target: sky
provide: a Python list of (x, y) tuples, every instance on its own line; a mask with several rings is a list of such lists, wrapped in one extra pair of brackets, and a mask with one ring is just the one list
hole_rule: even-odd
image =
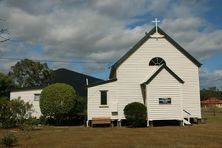
[(159, 26), (194, 57), (203, 64), (199, 70), (201, 88), (206, 88), (215, 86), (222, 90), (222, 25), (221, 16), (222, 0), (122, 0), (42, 0), (0, 0), (0, 27), (8, 29), (10, 40), (6, 42), (0, 42), (0, 72), (7, 73), (14, 64), (20, 59), (28, 58), (34, 60), (41, 61), (42, 63), (46, 62), (51, 69), (65, 68), (94, 76), (103, 79), (107, 79), (110, 71), (110, 66), (116, 62), (123, 55), (148, 32), (155, 26), (152, 22), (157, 17), (160, 21)]

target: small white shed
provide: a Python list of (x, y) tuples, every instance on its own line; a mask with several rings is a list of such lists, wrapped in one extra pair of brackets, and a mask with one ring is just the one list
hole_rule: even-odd
[(10, 92), (10, 99), (15, 99), (20, 98), (25, 101), (23, 102), (28, 102), (33, 105), (33, 106), (32, 110), (33, 108), (32, 116), (35, 117), (39, 118), (41, 116), (41, 112), (39, 104), (40, 95), (42, 90), (41, 88), (28, 88), (30, 89), (25, 89), (15, 90)]

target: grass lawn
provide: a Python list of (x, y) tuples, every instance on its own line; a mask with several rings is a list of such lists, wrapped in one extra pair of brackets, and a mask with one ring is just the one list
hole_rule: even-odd
[(12, 129), (8, 130), (0, 129), (0, 137), (9, 132), (13, 132), (18, 138), (18, 147), (29, 147), (36, 148), (34, 147), (45, 148), (54, 147), (58, 148), (63, 147), (89, 147), (91, 148), (96, 147), (98, 148), (103, 147), (126, 148), (155, 147), (183, 147), (190, 147), (188, 148), (197, 147), (222, 147), (222, 114), (220, 113), (214, 117), (209, 114), (203, 116), (208, 118), (207, 124), (202, 124), (182, 127), (176, 126), (153, 127), (151, 128), (128, 128), (124, 127), (120, 128), (119, 127), (109, 128), (97, 128), (71, 127), (63, 127), (45, 126), (38, 130), (27, 132), (23, 132), (16, 129)]

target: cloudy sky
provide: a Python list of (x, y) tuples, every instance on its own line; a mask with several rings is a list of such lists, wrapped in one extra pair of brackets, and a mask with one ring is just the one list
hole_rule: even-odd
[(221, 18), (222, 0), (124, 0), (29, 0), (0, 0), (0, 24), (1, 28), (7, 27), (10, 34), (10, 40), (0, 44), (0, 71), (7, 73), (12, 65), (16, 63), (18, 59), (27, 58), (47, 62), (50, 68), (55, 69), (62, 67), (88, 74), (104, 79), (108, 79), (109, 67), (133, 46), (137, 41), (143, 37), (145, 32), (149, 32), (154, 25), (151, 21), (156, 17), (161, 20), (159, 26), (183, 47), (203, 64), (200, 71), (201, 88), (215, 86), (222, 89), (222, 23)]

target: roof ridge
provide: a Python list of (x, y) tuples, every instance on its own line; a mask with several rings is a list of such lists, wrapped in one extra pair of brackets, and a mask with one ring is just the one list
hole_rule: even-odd
[[(111, 69), (109, 78), (111, 79), (116, 77), (115, 74), (117, 68), (130, 56), (141, 46), (150, 38), (152, 38), (149, 36), (153, 34), (154, 32), (155, 34), (156, 29), (155, 27), (149, 31), (149, 33), (146, 32), (144, 37), (141, 39), (129, 50), (115, 63), (111, 66)], [(203, 64), (200, 63), (191, 55), (181, 46), (168, 35), (158, 26), (158, 33), (161, 33), (159, 34), (164, 35), (164, 38), (169, 42), (177, 49), (189, 59), (197, 66), (199, 67)]]
[(60, 68), (52, 71), (65, 70), (71, 72), (72, 72), (82, 75), (93, 78), (99, 79), (105, 81), (103, 79), (92, 76), (91, 76), (88, 74), (83, 73), (78, 71), (74, 71), (69, 69), (64, 68)]

